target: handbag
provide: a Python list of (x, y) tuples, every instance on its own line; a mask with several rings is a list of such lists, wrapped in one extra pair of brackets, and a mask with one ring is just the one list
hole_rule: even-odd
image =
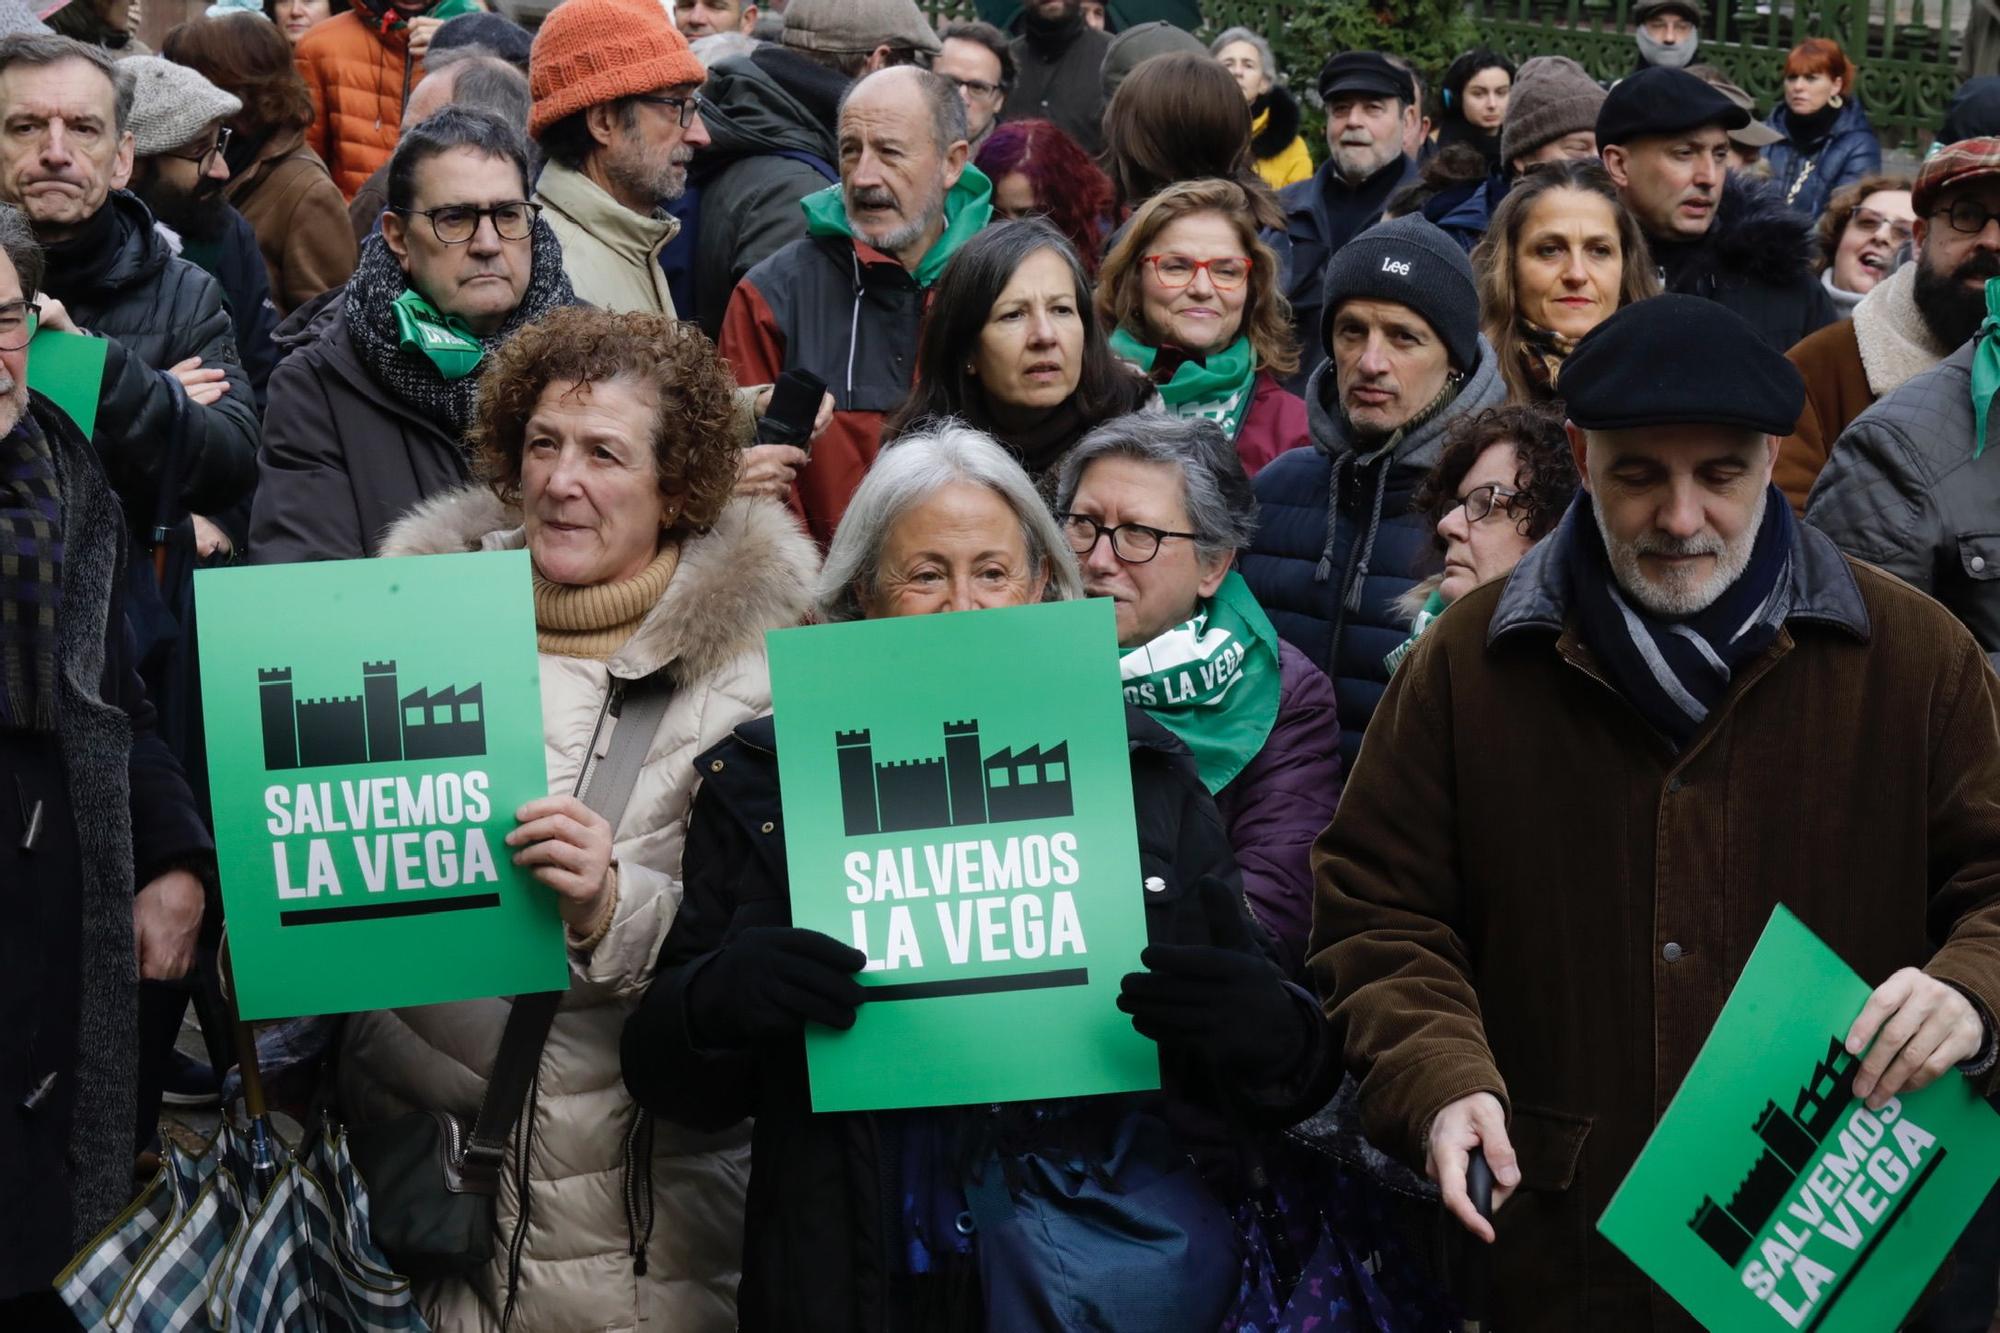
[[(548, 1033), (565, 991), (524, 994), (514, 1000), (480, 1107), (471, 1127), (446, 1111), (419, 1111), (347, 1132), (351, 1157), (367, 1188), (375, 1241), (401, 1274), (423, 1278), (461, 1277), (491, 1262), (495, 1248), (495, 1203), (506, 1146), (535, 1080)], [(655, 673), (616, 693), (607, 710), (616, 721), (605, 755), (593, 765), (586, 763), (575, 793), (616, 830), (673, 691), (664, 673)]]

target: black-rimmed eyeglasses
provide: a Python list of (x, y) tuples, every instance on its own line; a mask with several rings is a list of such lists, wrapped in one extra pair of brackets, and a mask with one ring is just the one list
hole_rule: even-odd
[(212, 142), (198, 148), (166, 151), (161, 155), (195, 163), (199, 165), (204, 164), (212, 157), (225, 156), (233, 134), (232, 128), (223, 127), (218, 129)]
[(631, 100), (672, 110), (677, 115), (680, 128), (686, 129), (707, 105), (698, 93), (681, 96), (656, 94), (636, 94)]
[(1945, 215), (1954, 231), (1976, 235), (1984, 230), (1988, 222), (2000, 218), (2000, 213), (1989, 211), (1976, 201), (1969, 199), (1960, 199), (1952, 204), (1950, 208), (1935, 210), (1932, 216)]
[(961, 78), (948, 75), (946, 77), (963, 93), (981, 99), (990, 99), (1002, 91), (1001, 85), (979, 80)]
[(1145, 564), (1156, 557), (1164, 540), (1170, 538), (1199, 541), (1199, 534), (1163, 530), (1140, 524), (1105, 525), (1088, 516), (1070, 513), (1059, 516), (1065, 536), (1075, 554), (1086, 558), (1095, 550), (1100, 540), (1110, 537), (1114, 555), (1126, 564)]
[(1465, 494), (1453, 508), (1464, 507), (1467, 522), (1475, 524), (1484, 520), (1497, 508), (1508, 508), (1507, 502), (1518, 495), (1519, 491), (1494, 484), (1487, 484), (1474, 488)]
[(32, 301), (18, 300), (0, 304), (0, 351), (16, 351), (25, 348), (35, 335), (39, 324), (39, 313)]
[(417, 216), (426, 218), (439, 242), (450, 246), (471, 242), (483, 219), (491, 218), (496, 233), (502, 240), (519, 241), (528, 239), (541, 209), (540, 205), (524, 201), (516, 201), (484, 207), (469, 205), (448, 205), (430, 209), (390, 209), (405, 217)]

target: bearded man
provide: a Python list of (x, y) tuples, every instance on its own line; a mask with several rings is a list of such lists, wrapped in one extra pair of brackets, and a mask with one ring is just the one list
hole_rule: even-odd
[(1302, 395), (1313, 372), (1327, 359), (1320, 335), (1324, 309), (1323, 289), (1330, 260), (1349, 240), (1380, 221), (1391, 197), (1418, 173), (1416, 161), (1405, 152), (1406, 137), (1419, 131), (1421, 111), (1411, 71), (1377, 51), (1344, 52), (1329, 59), (1319, 74), (1318, 91), (1326, 107), (1327, 159), (1311, 179), (1288, 186), (1279, 194), (1293, 251), (1287, 293), (1302, 354), (1300, 368), (1285, 387)]
[(1939, 363), (1974, 336), (1986, 315), (1985, 284), (2000, 273), (2000, 228), (1984, 225), (2000, 208), (2000, 138), (1980, 138), (1951, 144), (1925, 161), (1912, 194), (1914, 261), (1895, 269), (1861, 300), (1850, 316), (1807, 337), (1786, 354), (1805, 378), (1808, 399), (1794, 432), (1783, 443), (1774, 479), (1799, 514), (1840, 433), (1879, 399)]
[[(967, 108), (952, 80), (911, 66), (892, 66), (857, 80), (840, 102), (837, 124), (841, 182), (802, 200), (808, 234), (751, 268), (731, 296), (718, 342), (740, 383), (771, 381), (787, 368), (810, 371), (831, 386), (831, 422), (809, 456), (788, 446), (766, 446), (772, 495), (787, 495), (822, 548), (829, 542), (850, 498), (879, 449), (884, 417), (909, 397), (927, 292), (953, 253), (991, 218), (991, 184), (968, 160)], [(766, 459), (746, 458), (742, 491)]]
[[(1676, 1092), (1780, 900), (1877, 988), (1832, 1034), (1861, 1059), (1851, 1091), (1874, 1109), (1961, 1067), (1982, 1094), (1996, 1086), (1994, 1022), (2000, 983), (2000, 684), (1967, 631), (1927, 596), (1839, 552), (1823, 534), (1798, 523), (1770, 479), (1778, 447), (1804, 400), (1798, 372), (1744, 320), (1716, 302), (1674, 293), (1627, 306), (1588, 334), (1563, 369), (1569, 438), (1585, 488), (1559, 525), (1505, 579), (1469, 593), (1423, 635), (1393, 677), (1332, 823), (1315, 849), (1316, 911), (1311, 961), (1371, 1139), (1428, 1170), (1453, 1216), (1495, 1248), (1492, 1322), (1509, 1330), (1692, 1329), (1697, 1326), (1593, 1227)], [(1464, 1179), (1474, 1147), (1494, 1168), (1496, 1211), (1489, 1225), (1468, 1202)]]

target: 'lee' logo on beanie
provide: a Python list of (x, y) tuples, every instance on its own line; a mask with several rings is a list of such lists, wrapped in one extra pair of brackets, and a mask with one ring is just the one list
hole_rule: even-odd
[(1322, 346), (1331, 347), (1331, 321), (1345, 300), (1369, 297), (1405, 306), (1426, 321), (1444, 343), (1452, 365), (1460, 371), (1472, 371), (1479, 358), (1478, 300), (1475, 277), (1464, 248), (1420, 215), (1413, 214), (1369, 227), (1334, 253), (1325, 271), (1320, 331)]
[(1380, 271), (1404, 277), (1409, 277), (1411, 270), (1410, 262), (1405, 260), (1397, 260), (1384, 255)]

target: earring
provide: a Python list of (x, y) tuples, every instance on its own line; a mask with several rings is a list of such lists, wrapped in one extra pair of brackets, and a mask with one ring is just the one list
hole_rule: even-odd
[(1836, 109), (1843, 107), (1843, 100), (1842, 96), (1839, 92), (1835, 92), (1829, 100), (1829, 105)]

